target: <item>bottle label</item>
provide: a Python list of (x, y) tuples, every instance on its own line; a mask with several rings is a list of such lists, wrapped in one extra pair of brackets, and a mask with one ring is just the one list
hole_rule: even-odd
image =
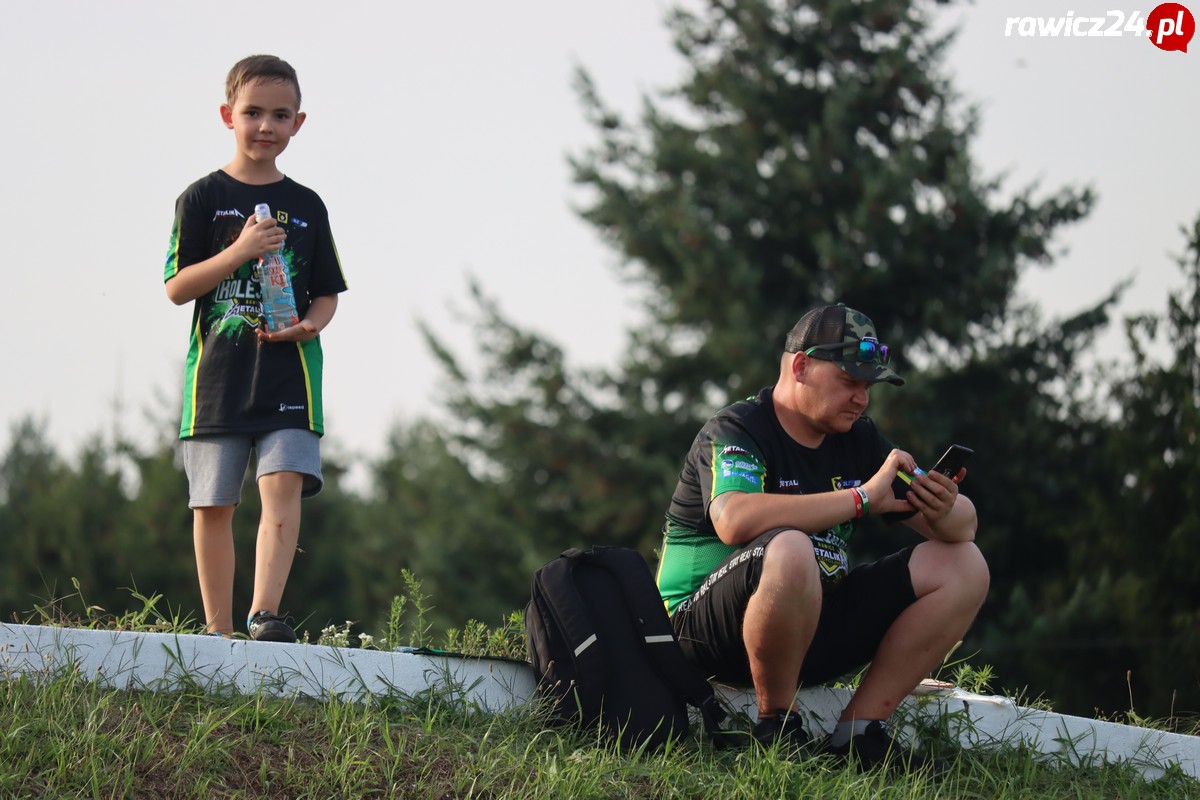
[(260, 266), (260, 283), (264, 321), (268, 331), (276, 332), (299, 323), (296, 311), (294, 293), (286, 263), (278, 253), (267, 254)]
[(269, 283), (272, 287), (276, 287), (288, 293), (292, 293), (288, 275), (285, 267), (281, 265), (270, 265), (267, 270)]

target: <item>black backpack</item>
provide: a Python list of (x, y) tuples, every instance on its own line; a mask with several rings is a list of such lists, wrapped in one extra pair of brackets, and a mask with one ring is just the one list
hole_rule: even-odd
[(540, 694), (549, 699), (558, 720), (589, 726), (598, 725), (623, 751), (643, 746), (654, 749), (671, 738), (685, 736), (689, 729), (688, 704), (698, 708), (706, 730), (718, 748), (728, 744), (730, 734), (718, 728), (725, 715), (716, 700), (712, 687), (685, 658), (675, 637), (666, 610), (647, 565), (638, 551), (620, 547), (593, 547), (586, 550), (571, 548), (539, 569), (532, 579), (531, 599), (524, 612), (528, 646)]

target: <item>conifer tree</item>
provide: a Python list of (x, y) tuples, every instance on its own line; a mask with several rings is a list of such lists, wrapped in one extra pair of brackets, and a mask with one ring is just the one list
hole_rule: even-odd
[[(679, 86), (646, 98), (640, 118), (632, 122), (606, 107), (586, 72), (578, 76), (580, 95), (598, 142), (572, 159), (575, 177), (588, 198), (580, 212), (621, 256), (623, 273), (648, 293), (644, 322), (631, 332), (625, 357), (616, 368), (572, 373), (554, 341), (519, 329), (477, 291), (483, 352), (465, 359), (432, 337), (431, 344), (443, 362), (462, 453), (468, 454), (480, 479), (524, 518), (537, 559), (579, 541), (633, 545), (651, 557), (667, 501), (685, 451), (700, 423), (717, 408), (772, 381), (785, 332), (812, 304), (841, 301), (868, 312), (893, 345), (906, 376), (937, 368), (946, 372), (940, 389), (970, 395), (962, 381), (973, 362), (986, 371), (988, 350), (1005, 341), (1048, 343), (1057, 337), (1035, 328), (1012, 334), (1013, 319), (1030, 317), (1013, 296), (1022, 269), (1051, 264), (1051, 237), (1059, 227), (1084, 217), (1092, 203), (1091, 192), (1067, 188), (1040, 197), (1036, 186), (1003, 193), (1000, 179), (982, 177), (970, 154), (975, 112), (957, 98), (942, 65), (949, 38), (931, 33), (932, 3), (910, 0), (787, 2), (780, 0), (712, 0), (671, 14), (668, 22), (688, 71)], [(895, 424), (896, 440), (932, 459), (952, 433), (969, 427), (970, 404), (923, 414), (924, 429), (887, 412), (903, 395), (874, 397), (872, 414)], [(1037, 401), (1054, 377), (1045, 370), (1020, 389)], [(903, 390), (912, 405), (936, 400), (918, 379)], [(1074, 328), (1103, 324), (1103, 305), (1078, 317)]]

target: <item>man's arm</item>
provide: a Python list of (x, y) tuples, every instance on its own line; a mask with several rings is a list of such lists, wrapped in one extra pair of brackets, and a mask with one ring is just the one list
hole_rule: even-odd
[(710, 503), (709, 516), (720, 539), (727, 545), (741, 546), (772, 528), (790, 527), (807, 532), (822, 531), (856, 516), (857, 510), (853, 490), (840, 490), (804, 495), (763, 494), (729, 491), (720, 495)]

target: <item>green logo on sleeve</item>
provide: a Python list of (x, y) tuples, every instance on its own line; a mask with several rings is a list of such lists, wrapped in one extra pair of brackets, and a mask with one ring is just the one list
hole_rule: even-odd
[(713, 497), (727, 491), (737, 491), (749, 493), (764, 493), (766, 470), (758, 456), (737, 445), (714, 443), (712, 464), (713, 478)]

